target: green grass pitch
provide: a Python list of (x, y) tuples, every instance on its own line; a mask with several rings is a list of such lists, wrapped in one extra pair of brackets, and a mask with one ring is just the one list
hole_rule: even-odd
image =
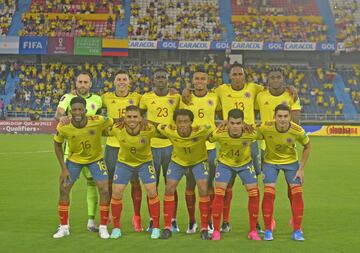
[[(231, 212), (232, 231), (222, 236), (222, 240), (217, 242), (209, 241), (201, 241), (199, 234), (186, 235), (187, 215), (184, 197), (184, 178), (179, 186), (179, 197), (178, 220), (181, 232), (175, 235), (168, 241), (152, 240), (147, 232), (137, 233), (132, 231), (131, 218), (133, 213), (129, 187), (124, 198), (124, 208), (122, 218), (122, 227), (123, 237), (117, 240), (101, 240), (96, 233), (86, 232), (86, 210), (85, 181), (81, 178), (74, 187), (70, 218), (71, 236), (56, 240), (51, 237), (58, 224), (57, 208), (59, 167), (53, 152), (51, 135), (0, 135), (0, 252), (160, 252), (307, 252), (360, 252), (359, 230), (360, 226), (359, 211), (360, 207), (359, 182), (360, 157), (359, 152), (360, 138), (335, 137), (331, 138), (312, 138), (312, 153), (305, 171), (305, 182), (304, 187), (305, 209), (303, 228), (306, 241), (302, 243), (292, 241), (290, 236), (291, 230), (288, 226), (290, 214), (283, 174), (280, 175), (277, 190), (275, 213), (277, 227), (274, 233), (275, 240), (271, 242), (259, 241), (250, 241), (246, 238), (248, 230), (247, 199), (246, 193), (237, 178)], [(143, 194), (142, 212), (144, 228), (148, 219), (146, 203)], [(161, 182), (160, 191), (161, 200), (164, 186)]]

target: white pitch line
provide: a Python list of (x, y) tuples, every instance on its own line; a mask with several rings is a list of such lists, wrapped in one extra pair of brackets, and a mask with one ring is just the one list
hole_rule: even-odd
[(12, 155), (27, 154), (45, 153), (52, 153), (55, 151), (44, 150), (42, 151), (32, 151), (16, 152), (0, 152), (0, 155)]

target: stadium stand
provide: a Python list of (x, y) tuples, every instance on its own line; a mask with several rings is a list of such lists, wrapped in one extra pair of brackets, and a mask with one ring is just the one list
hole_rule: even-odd
[(16, 10), (16, 1), (14, 0), (0, 0), (0, 34), (1, 36), (5, 36), (8, 34), (9, 28), (11, 24), (12, 20)]
[(345, 47), (350, 49), (359, 45), (360, 45), (360, 0), (329, 0), (333, 13), (337, 30), (337, 42), (345, 42)]
[(245, 0), (232, 0), (232, 12), (236, 41), (261, 41), (284, 42), (328, 42), (327, 27), (322, 20), (315, 0), (301, 1), (273, 0), (275, 1)]
[(178, 1), (167, 0), (155, 3), (151, 0), (137, 0), (132, 2), (131, 7), (131, 14), (130, 24), (128, 28), (129, 38), (133, 40), (196, 40), (207, 41), (211, 40), (218, 41), (222, 39), (222, 35), (225, 29), (220, 23), (218, 0), (204, 0), (206, 1), (194, 0)]
[(340, 72), (344, 80), (345, 84), (346, 87), (344, 92), (350, 93), (353, 103), (358, 113), (360, 113), (360, 65), (358, 65), (354, 64), (351, 68), (340, 68)]

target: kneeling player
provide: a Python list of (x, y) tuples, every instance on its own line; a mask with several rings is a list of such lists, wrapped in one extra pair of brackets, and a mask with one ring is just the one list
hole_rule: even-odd
[(242, 181), (248, 193), (248, 205), (250, 229), (248, 236), (249, 240), (261, 240), (257, 233), (256, 226), (258, 220), (259, 204), (259, 190), (257, 184), (257, 176), (252, 162), (251, 153), (251, 147), (252, 143), (256, 137), (255, 134), (250, 134), (243, 132), (243, 128), (244, 112), (238, 109), (231, 109), (228, 114), (228, 118), (227, 127), (224, 129), (218, 129), (208, 138), (212, 142), (218, 142), (220, 145), (219, 157), (215, 177), (215, 197), (212, 205), (213, 207), (212, 215), (213, 219), (214, 230), (212, 238), (214, 240), (220, 240), (220, 227), (221, 215), (223, 210), (225, 193), (227, 186), (231, 180), (234, 173), (238, 174)]
[[(310, 141), (302, 127), (290, 121), (291, 117), (291, 109), (286, 105), (281, 104), (275, 107), (275, 121), (269, 121), (264, 123), (258, 130), (259, 138), (265, 140), (266, 145), (263, 168), (264, 180), (264, 195), (262, 205), (262, 209), (265, 226), (264, 240), (273, 240), (273, 236), (271, 226), (275, 196), (275, 188), (278, 174), (280, 170), (284, 171), (287, 183), (290, 185), (292, 202), (291, 205), (294, 225), (293, 229), (292, 238), (298, 241), (303, 241), (304, 239), (301, 227), (304, 206), (302, 192), (302, 186), (304, 178), (304, 168), (310, 154)], [(301, 160), (299, 164), (295, 143), (300, 142), (304, 147)]]
[(210, 200), (207, 190), (208, 186), (208, 179), (209, 173), (208, 171), (206, 141), (211, 131), (211, 126), (191, 126), (195, 115), (189, 110), (185, 109), (175, 110), (173, 119), (177, 125), (159, 125), (158, 130), (162, 135), (168, 137), (173, 145), (173, 151), (166, 178), (166, 183), (164, 201), (164, 230), (161, 237), (163, 239), (168, 239), (172, 233), (171, 231), (172, 227), (171, 220), (175, 205), (175, 201), (174, 194), (177, 186), (182, 177), (186, 174), (193, 173), (199, 192), (199, 204), (201, 219), (201, 238), (204, 240), (209, 240), (208, 229), (209, 206)]
[[(60, 177), (60, 195), (58, 208), (61, 225), (58, 230), (52, 237), (59, 238), (69, 235), (68, 215), (69, 205), (69, 194), (72, 187), (79, 175), (83, 167), (88, 167), (95, 181), (100, 193), (100, 220), (99, 233), (101, 238), (105, 239), (109, 238), (109, 234), (107, 230), (107, 224), (109, 213), (109, 202), (108, 173), (103, 160), (103, 152), (101, 146), (101, 136), (102, 132), (113, 124), (113, 120), (99, 116), (86, 116), (86, 100), (81, 97), (73, 97), (70, 103), (72, 119), (70, 124), (66, 125), (58, 124), (57, 129), (57, 133), (54, 137), (54, 146), (56, 155), (62, 170)], [(62, 144), (66, 139), (69, 146), (69, 155), (65, 163), (63, 159), (64, 156)]]
[(149, 208), (151, 217), (153, 221), (153, 227), (151, 235), (151, 239), (158, 239), (160, 236), (159, 222), (160, 208), (160, 202), (157, 194), (156, 181), (156, 173), (152, 163), (152, 156), (150, 142), (151, 138), (155, 136), (156, 128), (151, 125), (142, 125), (142, 119), (139, 107), (133, 106), (126, 107), (124, 122), (124, 126), (119, 128), (113, 127), (109, 134), (116, 137), (120, 145), (113, 182), (111, 204), (114, 227), (110, 236), (115, 239), (121, 237), (120, 222), (122, 207), (122, 203), (123, 193), (130, 180), (133, 176), (140, 178), (146, 189), (149, 201)]

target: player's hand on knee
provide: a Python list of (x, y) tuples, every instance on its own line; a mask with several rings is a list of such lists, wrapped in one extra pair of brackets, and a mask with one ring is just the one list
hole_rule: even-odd
[(298, 169), (298, 171), (297, 171), (295, 176), (293, 180), (295, 181), (298, 177), (299, 178), (302, 185), (304, 182), (304, 170), (302, 169)]
[(67, 116), (64, 116), (60, 117), (59, 121), (62, 125), (66, 125), (70, 124), (70, 118)]
[(66, 186), (70, 185), (70, 176), (69, 172), (67, 168), (63, 168), (65, 169), (62, 169), (62, 171), (60, 175), (60, 184), (64, 187), (68, 187)]

